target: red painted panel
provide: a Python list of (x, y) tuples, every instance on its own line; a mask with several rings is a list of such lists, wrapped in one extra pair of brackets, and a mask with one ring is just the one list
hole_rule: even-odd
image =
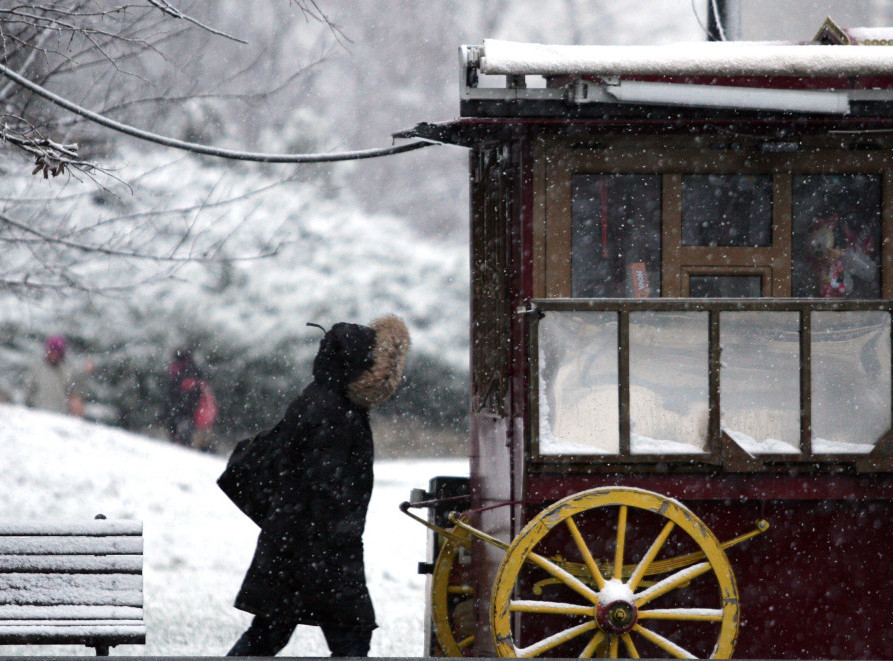
[[(813, 481), (799, 477), (815, 497), (751, 498), (740, 492), (728, 491), (725, 498), (682, 498), (684, 504), (703, 520), (722, 542), (754, 529), (755, 521), (763, 517), (771, 523), (769, 531), (727, 551), (738, 583), (742, 620), (735, 658), (822, 659), (893, 659), (893, 638), (888, 629), (893, 606), (893, 498), (850, 497), (874, 484), (888, 491), (891, 476)], [(611, 559), (616, 535), (615, 513), (606, 512), (608, 527), (594, 518), (578, 522), (597, 559)], [(625, 563), (635, 562), (656, 536), (662, 522), (649, 520), (647, 512), (639, 521), (630, 513)], [(696, 653), (707, 653), (716, 639), (715, 625), (695, 625), (663, 632)], [(717, 607), (717, 585), (707, 576), (686, 587), (673, 607)], [(568, 627), (559, 618), (544, 616), (526, 620), (519, 644), (527, 644)], [(567, 535), (559, 534), (536, 552), (546, 555), (558, 554), (574, 562), (576, 552)], [(818, 498), (818, 491), (824, 483), (847, 497)], [(560, 592), (561, 585), (541, 598), (573, 602)], [(689, 552), (683, 539), (678, 548), (666, 549), (666, 557)], [(577, 641), (558, 650), (559, 655), (577, 655)], [(623, 484), (641, 486), (643, 475), (623, 478)], [(528, 520), (542, 509), (542, 505), (527, 506), (525, 516)], [(664, 486), (680, 487), (682, 480), (664, 477)], [(788, 489), (795, 483), (783, 480)]]
[(893, 499), (893, 474), (885, 473), (864, 475), (846, 474), (796, 474), (784, 472), (736, 473), (703, 473), (686, 475), (659, 473), (622, 474), (600, 473), (535, 474), (528, 476), (525, 501), (529, 503), (542, 503), (557, 500), (573, 493), (596, 487), (621, 485), (642, 488), (684, 501), (694, 499), (791, 499), (800, 500), (849, 499)]
[(756, 517), (765, 517), (772, 527), (768, 532), (728, 552), (738, 582), (742, 616), (741, 631), (735, 658), (863, 659), (893, 659), (893, 637), (889, 629), (893, 605), (893, 504), (889, 500), (839, 501), (792, 501), (747, 502), (693, 501), (686, 503), (723, 540), (742, 532)]

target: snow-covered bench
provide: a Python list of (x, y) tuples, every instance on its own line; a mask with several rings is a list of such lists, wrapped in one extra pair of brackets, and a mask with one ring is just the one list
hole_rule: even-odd
[(142, 522), (127, 520), (110, 520), (99, 518), (75, 523), (0, 523), (0, 645), (21, 644), (80, 644), (95, 648), (97, 655), (107, 656), (110, 647), (120, 644), (144, 644), (146, 631), (143, 616), (142, 565), (143, 551)]

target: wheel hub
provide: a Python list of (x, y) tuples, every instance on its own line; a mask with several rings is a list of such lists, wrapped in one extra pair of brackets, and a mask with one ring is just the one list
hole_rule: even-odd
[(638, 613), (632, 594), (621, 582), (615, 579), (607, 582), (604, 589), (599, 593), (599, 602), (596, 609), (596, 620), (600, 628), (607, 633), (617, 635), (630, 631), (636, 624)]
[(631, 630), (635, 624), (637, 619), (637, 610), (634, 604), (620, 601), (616, 601), (606, 605), (599, 605), (596, 617), (599, 625), (605, 632), (616, 635), (625, 633)]

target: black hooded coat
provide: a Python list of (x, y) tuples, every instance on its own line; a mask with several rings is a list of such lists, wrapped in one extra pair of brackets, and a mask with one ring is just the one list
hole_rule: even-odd
[[(253, 614), (296, 619), (301, 624), (319, 625), (328, 623), (371, 628), (376, 627), (373, 608), (365, 582), (362, 535), (373, 484), (373, 443), (367, 407), (357, 402), (350, 389), (362, 373), (369, 374), (377, 354), (376, 331), (366, 326), (342, 323), (332, 327), (323, 338), (313, 366), (313, 381), (289, 406), (284, 417), (274, 429), (247, 442), (245, 448), (237, 448), (218, 484), (261, 528), (255, 553), (236, 600), (235, 607)], [(253, 448), (265, 467), (248, 480), (241, 468), (252, 463), (246, 448)], [(396, 381), (402, 377), (402, 356)], [(403, 355), (409, 343), (407, 334)]]

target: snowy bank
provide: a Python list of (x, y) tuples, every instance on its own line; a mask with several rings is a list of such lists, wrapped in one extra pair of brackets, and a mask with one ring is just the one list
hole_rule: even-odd
[[(0, 404), (0, 459), (6, 473), (0, 520), (84, 520), (102, 512), (110, 518), (133, 518), (145, 522), (144, 595), (147, 645), (115, 647), (112, 654), (157, 656), (224, 655), (251, 618), (231, 606), (253, 551), (257, 528), (228, 501), (214, 484), (226, 460), (115, 429), (56, 415)], [(397, 510), (412, 487), (426, 487), (430, 476), (467, 474), (467, 460), (382, 460), (375, 464), (376, 480), (364, 539), (369, 584), (380, 627), (373, 637), (372, 656), (419, 657), (423, 652), (424, 578), (416, 574), (416, 563), (425, 558), (426, 531)], [(301, 626), (282, 656), (327, 656), (327, 649), (318, 629)], [(92, 649), (75, 646), (3, 646), (0, 655), (93, 655)]]

